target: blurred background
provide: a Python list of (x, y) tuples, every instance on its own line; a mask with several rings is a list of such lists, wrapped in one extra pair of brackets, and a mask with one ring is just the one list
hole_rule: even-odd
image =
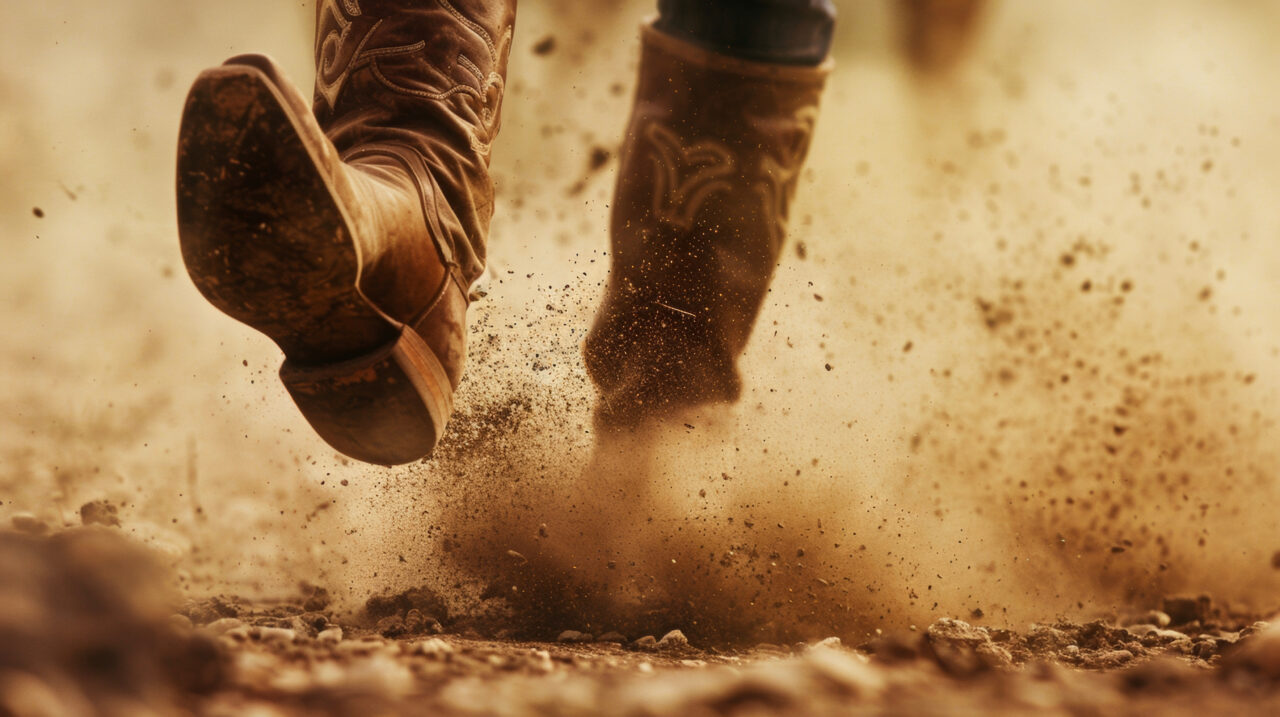
[[(50, 0), (6, 5), (0, 44), (0, 521), (26, 514), (51, 526), (80, 523), (80, 505), (105, 499), (117, 507), (122, 529), (164, 550), (192, 593), (292, 594), (300, 580), (324, 585), (346, 600), (426, 581), (475, 593), (483, 583), (456, 556), (479, 546), (558, 556), (589, 573), (605, 554), (577, 554), (582, 535), (608, 534), (608, 558), (649, 576), (655, 563), (751, 551), (774, 565), (717, 572), (715, 593), (807, 594), (803, 608), (768, 600), (780, 620), (907, 622), (979, 610), (997, 622), (1121, 609), (1166, 592), (1209, 590), (1224, 601), (1265, 602), (1280, 585), (1278, 505), (1280, 348), (1280, 90), (1272, 76), (1280, 61), (1280, 4), (1258, 0), (989, 2), (963, 52), (923, 70), (903, 59), (901, 6), (887, 1), (841, 2), (836, 60), (777, 281), (743, 365), (748, 395), (714, 430), (680, 432), (646, 468), (606, 475), (592, 462), (591, 399), (578, 351), (607, 271), (607, 217), (616, 161), (596, 167), (591, 157), (617, 154), (638, 58), (637, 25), (653, 3), (525, 0), (519, 16), (495, 168), (500, 197), (491, 240), (490, 295), (473, 309), (473, 356), (453, 435), (435, 460), (395, 471), (351, 464), (313, 437), (274, 376), (281, 358), (273, 345), (205, 304), (187, 278), (178, 252), (172, 183), (177, 129), (186, 90), (199, 71), (242, 51), (273, 54), (303, 88), (311, 84), (312, 3)], [(589, 507), (585, 491), (640, 482), (644, 496)]]

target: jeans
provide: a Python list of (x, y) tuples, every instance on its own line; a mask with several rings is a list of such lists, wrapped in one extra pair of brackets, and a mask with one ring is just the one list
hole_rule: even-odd
[(836, 12), (832, 0), (658, 0), (659, 15), (656, 26), (661, 31), (699, 46), (728, 55), (756, 61), (798, 65), (817, 65), (826, 58), (831, 44)]

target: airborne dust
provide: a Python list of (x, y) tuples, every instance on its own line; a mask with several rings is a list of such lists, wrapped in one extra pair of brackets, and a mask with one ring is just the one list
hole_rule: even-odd
[(1270, 78), (1280, 9), (1260, 2), (1000, 3), (992, 8), (971, 61), (946, 78), (912, 78), (892, 53), (887, 4), (844, 4), (834, 74), (793, 215), (790, 244), (742, 366), (747, 386), (740, 406), (695, 414), (653, 436), (598, 439), (579, 351), (608, 267), (605, 224), (636, 60), (635, 26), (649, 2), (606, 3), (584, 16), (566, 0), (522, 7), (495, 165), (499, 196), (487, 298), (472, 309), (472, 358), (450, 437), (431, 462), (391, 471), (348, 463), (311, 435), (275, 378), (275, 347), (205, 305), (186, 279), (177, 250), (171, 193), (173, 148), (183, 93), (198, 70), (238, 51), (272, 52), (305, 85), (309, 70), (311, 7), (135, 2), (23, 4), (7, 9), (0, 52), (0, 227), (7, 242), (0, 272), (4, 423), (0, 518), (27, 512), (52, 525), (78, 521), (82, 503), (109, 500), (125, 530), (160, 548), (178, 568), (188, 594), (294, 595), (299, 580), (322, 586), (353, 609), (372, 594), (426, 584), (466, 612), (539, 636), (572, 630), (683, 630), (696, 641), (752, 641), (861, 634), (953, 615), (990, 626), (1154, 607), (1162, 594), (1212, 592), (1217, 601), (1269, 609), (1277, 588), (1280, 340), (1280, 218), (1271, 193), (1280, 183), (1280, 96)]

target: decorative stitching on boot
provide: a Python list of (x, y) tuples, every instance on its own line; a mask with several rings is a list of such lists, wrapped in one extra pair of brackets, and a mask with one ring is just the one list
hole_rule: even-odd
[(460, 84), (442, 92), (433, 92), (404, 87), (395, 83), (384, 75), (376, 61), (371, 61), (370, 66), (376, 78), (389, 89), (398, 93), (438, 101), (443, 101), (458, 94), (467, 94), (483, 101), (483, 95), (475, 88), (464, 84)]
[[(448, 12), (453, 15), (456, 19), (477, 34), (485, 43), (489, 52), (490, 59), (495, 62), (499, 61), (500, 54), (491, 36), (485, 28), (471, 20), (464, 15), (459, 11), (447, 0), (438, 0), (439, 4)], [(505, 34), (503, 40), (507, 40)], [(507, 30), (508, 35), (511, 30)]]
[[(762, 179), (754, 184), (753, 189), (760, 195), (764, 214), (762, 218), (768, 223), (772, 247), (777, 251), (785, 239), (785, 225), (789, 210), (789, 203), (794, 194), (803, 162), (807, 153), (818, 115), (818, 107), (811, 105), (797, 110), (793, 118), (777, 120), (754, 118), (747, 120), (770, 136), (778, 136), (788, 132), (794, 133), (795, 141), (785, 146), (777, 156), (767, 153), (760, 159), (760, 174)], [(777, 125), (791, 125), (782, 128)]]
[[(471, 149), (485, 156), (489, 155), (493, 136), (496, 132), (496, 123), (498, 116), (498, 110), (490, 105), (499, 105), (504, 86), (501, 74), (491, 73), (480, 89), (461, 83), (441, 92), (434, 92), (401, 86), (387, 77), (380, 68), (376, 58), (372, 58), (368, 61), (375, 78), (388, 89), (397, 93), (442, 102), (459, 94), (466, 94), (476, 99), (479, 105), (477, 114), (486, 137), (482, 140), (473, 128), (468, 128)], [(497, 96), (492, 103), (488, 94), (497, 89)]]
[(655, 217), (686, 231), (692, 228), (694, 219), (708, 198), (715, 193), (732, 191), (731, 177), (737, 168), (737, 160), (727, 146), (714, 140), (704, 140), (686, 145), (674, 131), (654, 120), (642, 130), (642, 135), (656, 153), (650, 157), (655, 167), (653, 210)]
[(403, 54), (411, 54), (425, 49), (426, 45), (426, 41), (419, 41), (410, 45), (374, 49), (363, 52), (359, 57), (356, 65), (359, 66), (371, 61), (373, 58), (384, 57)]
[[(401, 85), (391, 80), (378, 64), (378, 60), (394, 56), (414, 54), (427, 48), (426, 40), (407, 45), (366, 50), (365, 46), (383, 21), (379, 20), (361, 34), (356, 48), (338, 76), (333, 78), (331, 73), (343, 63), (344, 47), (349, 45), (356, 22), (344, 15), (337, 5), (338, 0), (324, 0), (320, 12), (320, 24), (331, 18), (338, 25), (322, 38), (317, 49), (318, 67), (316, 87), (331, 109), (335, 109), (340, 91), (352, 72), (368, 66), (377, 81), (392, 92), (428, 100), (442, 102), (460, 94), (470, 95), (477, 101), (476, 113), (480, 127), (468, 128), (471, 149), (487, 157), (496, 131), (504, 85), (503, 77), (496, 71), (486, 74), (472, 59), (460, 52), (455, 62), (466, 72), (475, 78), (477, 86), (462, 82), (441, 91), (425, 90)], [(458, 22), (473, 32), (483, 43), (494, 65), (501, 63), (503, 51), (510, 46), (512, 27), (508, 24), (497, 44), (486, 29), (460, 12), (449, 0), (437, 0), (438, 4)], [(357, 0), (341, 0), (343, 6), (353, 18), (362, 15)]]
[(459, 64), (474, 75), (478, 81), (479, 81), (483, 84), (486, 79), (484, 73), (473, 61), (464, 54), (460, 54), (458, 59)]
[[(642, 131), (642, 136), (655, 151), (650, 157), (655, 169), (653, 212), (656, 218), (685, 231), (690, 229), (706, 201), (717, 192), (733, 192), (735, 175), (743, 166), (728, 146), (717, 140), (705, 139), (685, 144), (676, 132), (657, 121), (651, 121)], [(795, 138), (775, 153), (762, 152), (758, 164), (748, 172), (758, 178), (747, 185), (761, 200), (761, 220), (767, 225), (772, 246), (776, 250), (785, 239), (785, 225), (789, 207), (816, 123), (818, 110), (815, 105), (798, 108), (792, 117), (779, 119), (754, 117), (744, 117), (745, 121), (753, 125), (761, 135), (775, 137), (790, 134)], [(745, 176), (739, 181), (748, 182)]]
[[(351, 56), (338, 76), (330, 79), (333, 70), (342, 63), (342, 49), (351, 43), (351, 35), (356, 23), (341, 12), (336, 4), (336, 0), (322, 0), (318, 23), (322, 25), (331, 17), (337, 26), (318, 40), (317, 57), (316, 90), (329, 104), (330, 109), (334, 108), (341, 89), (356, 66), (365, 45), (382, 23), (380, 19), (362, 32)], [(363, 16), (357, 0), (342, 0), (342, 5), (351, 17)]]

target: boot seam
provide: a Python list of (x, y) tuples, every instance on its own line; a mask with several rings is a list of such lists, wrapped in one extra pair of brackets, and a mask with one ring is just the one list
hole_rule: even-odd
[(452, 271), (447, 271), (441, 282), (439, 287), (433, 292), (432, 298), (424, 308), (412, 317), (410, 321), (405, 324), (416, 331), (418, 326), (439, 306), (448, 288), (451, 281)]
[[(448, 246), (443, 235), (443, 231), (433, 219), (432, 207), (428, 203), (423, 181), (411, 163), (403, 156), (402, 152), (413, 152), (413, 150), (388, 144), (368, 144), (345, 153), (341, 158), (344, 163), (359, 156), (375, 155), (388, 157), (400, 163), (415, 186), (423, 216), (424, 226), (431, 237), (447, 273), (452, 268), (459, 267), (453, 255), (452, 247)], [(437, 196), (432, 182), (432, 199)], [(419, 161), (423, 161), (420, 157), (416, 157)]]
[[(458, 278), (462, 269), (452, 257), (452, 248), (447, 246), (442, 236), (443, 233), (433, 221), (421, 178), (402, 153), (411, 150), (388, 144), (368, 144), (350, 151), (342, 156), (343, 163), (354, 157), (371, 155), (389, 157), (402, 165), (416, 188), (423, 215), (424, 226), (431, 237), (441, 260), (444, 271), (440, 286), (433, 291), (432, 297), (425, 307), (412, 315), (405, 325), (415, 327), (438, 306), (451, 280), (458, 283), (465, 298), (469, 295)], [(432, 196), (436, 194), (433, 185)], [(379, 312), (385, 313), (380, 307)], [(366, 297), (366, 301), (373, 302)]]

